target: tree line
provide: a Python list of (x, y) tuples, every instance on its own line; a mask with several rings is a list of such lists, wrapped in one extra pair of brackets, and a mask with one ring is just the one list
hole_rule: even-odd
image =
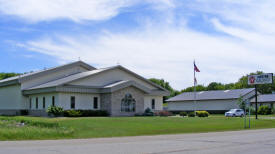
[(21, 74), (18, 73), (0, 73), (0, 80), (1, 80), (11, 77), (16, 76)]
[[(212, 82), (205, 86), (206, 85), (197, 85), (196, 90), (197, 91), (201, 91), (220, 90), (224, 90), (239, 89), (248, 88), (252, 88), (255, 86), (248, 85), (248, 79), (247, 75), (244, 76), (240, 77), (238, 81), (234, 83), (223, 84), (223, 83), (216, 82)], [(192, 86), (181, 90), (177, 90), (171, 87), (169, 83), (163, 79), (150, 78), (149, 80), (161, 86), (169, 91), (170, 91), (170, 96), (165, 97), (165, 99), (167, 99), (171, 97), (173, 97), (184, 92), (192, 92), (194, 91), (194, 87)], [(273, 84), (269, 84), (265, 85), (258, 85), (258, 91), (263, 94), (269, 94), (275, 91), (275, 85)], [(263, 74), (265, 72), (260, 71), (256, 71), (258, 72), (255, 72), (248, 74), (249, 75)], [(273, 78), (275, 84), (275, 77), (274, 79)]]

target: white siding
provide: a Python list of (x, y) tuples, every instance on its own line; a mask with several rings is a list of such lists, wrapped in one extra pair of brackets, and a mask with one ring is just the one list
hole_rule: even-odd
[(161, 96), (145, 96), (144, 99), (144, 110), (148, 108), (152, 109), (152, 99), (155, 99), (155, 110), (163, 110), (163, 97)]
[[(57, 93), (48, 93), (44, 94), (40, 94), (30, 95), (28, 99), (27, 108), (28, 109), (30, 109), (29, 106), (30, 108), (30, 99), (32, 100), (31, 103), (32, 103), (31, 107), (31, 110), (43, 110), (43, 97), (45, 97), (45, 110), (52, 105), (52, 98), (54, 95), (55, 99), (55, 106), (60, 106), (59, 103), (59, 94)], [(36, 98), (38, 98), (38, 109), (36, 109)]]
[(75, 66), (75, 67), (64, 69), (61, 71), (59, 71), (38, 77), (33, 78), (29, 80), (25, 81), (22, 82), (22, 86), (21, 89), (26, 89), (31, 87), (40, 85), (45, 83), (51, 81), (62, 78), (75, 73), (87, 71), (86, 69), (80, 66)]
[(74, 96), (75, 98), (75, 109), (91, 110), (95, 109), (94, 108), (93, 104), (94, 106), (93, 100), (94, 102), (94, 97), (98, 97), (98, 109), (100, 109), (100, 95), (98, 94), (90, 94), (72, 93), (60, 93), (59, 96), (59, 104), (64, 110), (68, 110), (71, 109), (71, 96)]
[[(34, 110), (43, 110), (43, 97), (45, 97), (45, 110), (52, 105), (52, 98), (54, 95), (55, 99), (55, 106), (57, 106), (61, 107), (65, 110), (67, 110), (71, 109), (71, 96), (74, 96), (75, 98), (75, 109), (91, 110), (94, 109), (94, 105), (93, 100), (94, 102), (94, 97), (98, 97), (98, 109), (100, 109), (100, 95), (98, 94), (90, 94), (72, 93), (49, 93), (45, 94), (41, 94), (31, 95), (28, 97), (32, 99), (31, 104), (32, 102), (31, 109)], [(38, 109), (36, 109), (36, 99), (38, 96)], [(27, 104), (28, 104), (27, 108), (29, 109), (29, 98)]]
[(237, 99), (234, 99), (230, 100), (211, 100), (201, 101), (197, 101), (195, 106), (194, 101), (176, 102), (169, 102), (168, 105), (168, 110), (173, 111), (186, 111), (195, 110), (195, 107), (196, 107), (196, 110), (227, 110), (236, 108), (240, 108), (239, 107), (237, 104)]
[(116, 69), (112, 70), (98, 74), (93, 76), (72, 82), (69, 84), (76, 85), (93, 86), (103, 86), (117, 81), (124, 80), (129, 80), (134, 81), (150, 89), (155, 89), (157, 88), (153, 86), (142, 80), (137, 78), (131, 74), (128, 73), (119, 69)]
[(21, 93), (20, 85), (12, 85), (10, 86), (0, 87), (0, 110), (4, 109), (5, 110), (10, 110), (25, 109), (26, 107), (26, 99)]

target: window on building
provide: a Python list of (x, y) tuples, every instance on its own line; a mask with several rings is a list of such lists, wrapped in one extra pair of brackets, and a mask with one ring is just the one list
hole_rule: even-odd
[(55, 106), (55, 96), (52, 96), (52, 106)]
[(29, 109), (33, 108), (32, 107), (32, 98), (29, 98)]
[(45, 109), (45, 106), (46, 102), (45, 97), (43, 97), (43, 109)]
[(154, 111), (155, 107), (155, 99), (152, 99), (151, 103), (151, 107)]
[(121, 104), (121, 111), (124, 112), (135, 112), (135, 108), (136, 102), (134, 98), (133, 98), (131, 94), (126, 94), (124, 98), (122, 99)]
[(38, 97), (36, 97), (36, 109), (38, 109)]
[(93, 105), (94, 109), (98, 109), (98, 97), (94, 97), (93, 101)]
[(71, 96), (71, 109), (75, 109), (75, 96)]

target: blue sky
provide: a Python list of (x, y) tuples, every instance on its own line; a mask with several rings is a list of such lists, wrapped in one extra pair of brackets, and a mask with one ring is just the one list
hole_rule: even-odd
[(0, 72), (26, 72), (54, 66), (78, 60), (78, 58), (96, 67), (108, 67), (118, 63), (148, 78), (154, 77), (163, 78), (171, 83), (173, 87), (180, 89), (193, 85), (193, 68), (192, 63), (194, 58), (201, 71), (197, 76), (199, 84), (207, 85), (211, 81), (227, 83), (236, 81), (242, 75), (259, 70), (267, 72), (274, 72), (273, 62), (275, 57), (275, 23), (274, 2), (268, 1), (245, 0), (241, 1), (219, 0), (137, 0), (102, 0), (98, 1), (80, 0), (65, 1), (61, 0), (0, 0), (0, 54), (1, 58)]

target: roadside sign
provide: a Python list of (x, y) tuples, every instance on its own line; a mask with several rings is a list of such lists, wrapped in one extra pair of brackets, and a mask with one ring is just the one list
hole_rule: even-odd
[(273, 84), (273, 73), (265, 73), (267, 74), (253, 75), (248, 75), (248, 85), (254, 85), (255, 87), (255, 118), (258, 119), (258, 108), (257, 103), (258, 105), (257, 94), (258, 96), (257, 89), (257, 85), (264, 84)]
[(273, 73), (266, 73), (268, 74), (253, 75), (248, 75), (248, 85), (252, 85), (267, 84), (272, 84), (273, 82)]

